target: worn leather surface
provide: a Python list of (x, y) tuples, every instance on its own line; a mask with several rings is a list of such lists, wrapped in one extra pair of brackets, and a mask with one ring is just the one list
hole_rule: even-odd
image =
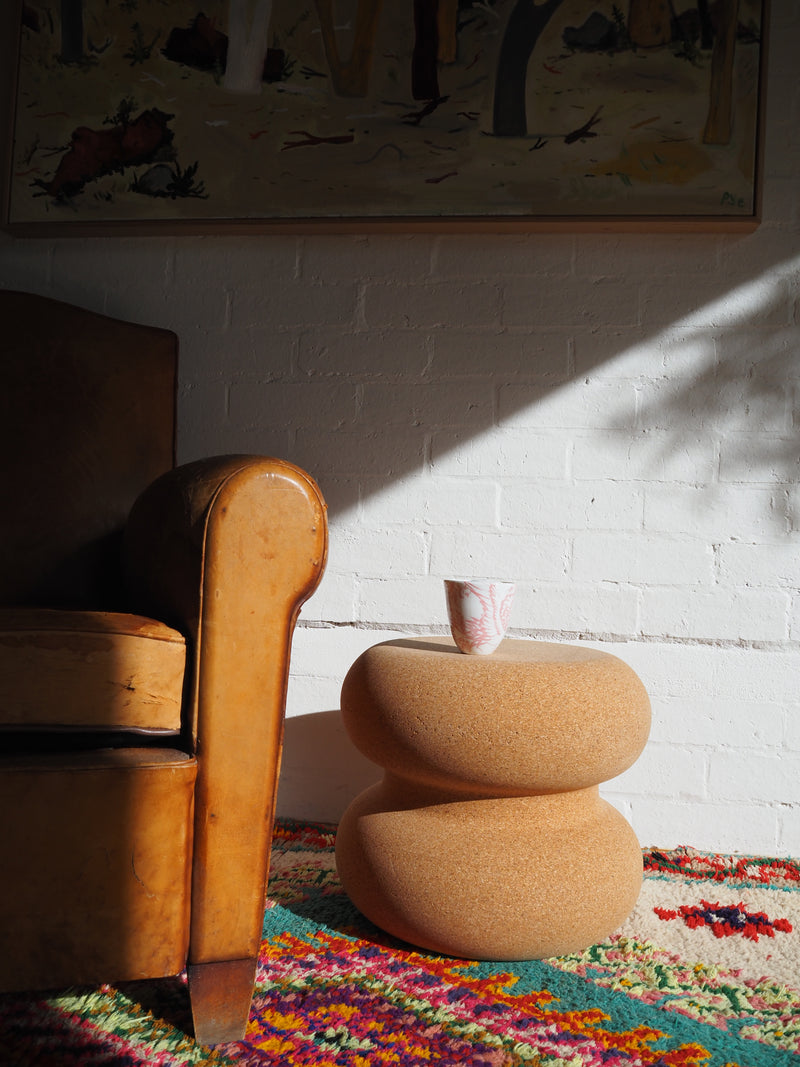
[(189, 934), (189, 878), (191, 864), (193, 791), (197, 761), (178, 751), (166, 749), (118, 749), (79, 754), (0, 758), (0, 839), (2, 843), (3, 875), (0, 879), (0, 913), (3, 917), (2, 951), (0, 955), (0, 990), (43, 988), (175, 974), (184, 966)]
[[(300, 606), (320, 581), (328, 551), (325, 504), (312, 478), (290, 463), (256, 456), (230, 456), (198, 461), (173, 470), (176, 339), (170, 332), (122, 323), (27, 294), (0, 292), (0, 359), (7, 389), (0, 391), (0, 450), (7, 509), (0, 522), (0, 604), (20, 609), (6, 645), (7, 688), (11, 697), (41, 668), (41, 686), (30, 685), (28, 709), (7, 728), (24, 741), (0, 763), (0, 845), (4, 859), (0, 912), (16, 930), (0, 952), (0, 990), (176, 974), (189, 958), (195, 969), (214, 964), (214, 975), (242, 969), (258, 952), (280, 759), (291, 639)], [(177, 634), (185, 639), (186, 657), (180, 719), (182, 752), (129, 748), (104, 749), (103, 725), (167, 722), (154, 707), (176, 683)], [(97, 696), (83, 752), (76, 747), (79, 726), (66, 733), (49, 732), (44, 717), (76, 725), (78, 689)], [(200, 998), (194, 1014), (205, 1040), (216, 1041), (217, 996)], [(223, 1035), (234, 1018), (246, 1018), (251, 988), (228, 988)], [(121, 727), (106, 734), (125, 745), (131, 736)], [(40, 608), (69, 609), (62, 616), (30, 614)], [(50, 688), (52, 711), (36, 709)], [(124, 691), (137, 693), (135, 713)], [(128, 675), (132, 656), (142, 673)]]
[(159, 621), (129, 614), (0, 608), (0, 728), (76, 727), (100, 731), (107, 730), (180, 731), (186, 648), (184, 636)]
[(116, 320), (34, 294), (0, 290), (0, 473), (5, 507), (0, 529), (0, 604), (116, 610), (125, 610), (119, 563), (120, 532), (135, 498), (150, 482), (174, 465), (174, 418), (177, 339), (170, 331)]
[(255, 956), (260, 939), (275, 797), (278, 782), (291, 638), (300, 606), (316, 587), (324, 569), (327, 551), (326, 507), (314, 481), (296, 466), (276, 459), (240, 456), (218, 458), (187, 465), (159, 479), (135, 505), (126, 532), (127, 578), (136, 592), (138, 609), (157, 615), (192, 636), (193, 660), (189, 716), (199, 764), (196, 798), (190, 961), (195, 964)]

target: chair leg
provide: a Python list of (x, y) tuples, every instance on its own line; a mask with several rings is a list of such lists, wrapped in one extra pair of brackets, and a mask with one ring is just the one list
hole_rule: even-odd
[(187, 965), (187, 973), (196, 1041), (203, 1045), (214, 1045), (242, 1039), (248, 1020), (254, 985), (257, 959), (242, 959), (237, 960)]

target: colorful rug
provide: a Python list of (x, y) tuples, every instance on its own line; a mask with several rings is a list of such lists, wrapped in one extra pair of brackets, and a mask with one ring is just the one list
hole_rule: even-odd
[(334, 1065), (364, 1067), (383, 1064), (574, 1067), (785, 1067), (800, 1062), (800, 864), (795, 861), (701, 854), (689, 849), (645, 851), (646, 879), (637, 908), (624, 926), (605, 942), (568, 957), (525, 963), (480, 963), (435, 956), (397, 943), (370, 924), (349, 904), (334, 874), (334, 827), (281, 822), (276, 829), (262, 952), (247, 1039), (211, 1050), (192, 1042), (186, 986), (181, 979), (66, 992), (0, 998), (0, 1062), (6, 1067), (94, 1067), (116, 1065)]

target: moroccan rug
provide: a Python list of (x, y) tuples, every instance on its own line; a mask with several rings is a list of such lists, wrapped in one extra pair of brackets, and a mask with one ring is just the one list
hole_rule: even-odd
[(362, 1067), (385, 1064), (574, 1067), (786, 1067), (800, 1063), (800, 865), (796, 861), (704, 854), (685, 848), (672, 851), (645, 850), (645, 884), (635, 912), (615, 935), (581, 953), (540, 962), (485, 963), (435, 956), (396, 942), (370, 924), (350, 905), (335, 877), (333, 826), (283, 822), (276, 827), (262, 950), (250, 1023), (245, 1040), (211, 1050), (196, 1045), (190, 1037), (188, 997), (182, 979), (0, 998), (0, 1062), (6, 1067), (128, 1065), (336, 1065)]

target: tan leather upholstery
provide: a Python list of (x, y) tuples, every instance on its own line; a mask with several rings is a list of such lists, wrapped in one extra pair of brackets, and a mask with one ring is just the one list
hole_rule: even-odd
[[(12, 450), (0, 435), (1, 474), (15, 504), (31, 486), (30, 499), (5, 511), (0, 525), (0, 710), (0, 851), (4, 864), (2, 914), (18, 931), (0, 953), (0, 990), (172, 975), (187, 964), (197, 1040), (207, 1044), (243, 1036), (261, 931), (293, 629), (301, 606), (320, 581), (327, 555), (325, 504), (312, 478), (288, 462), (256, 456), (218, 457), (171, 469), (176, 341), (168, 332), (117, 322), (42, 298), (0, 291), (0, 359), (16, 399), (2, 406), (19, 436)], [(175, 728), (172, 748), (139, 747), (151, 732)], [(156, 444), (149, 440), (152, 409)]]
[(191, 863), (193, 790), (197, 769), (196, 760), (179, 751), (156, 749), (112, 749), (74, 754), (0, 758), (0, 835), (3, 858), (0, 899), (4, 925), (0, 990), (49, 987), (98, 982), (102, 974), (120, 980), (179, 973), (186, 958), (190, 915), (189, 876)]
[(186, 647), (182, 634), (158, 621), (131, 614), (0, 608), (0, 728), (10, 726), (28, 729), (42, 726), (180, 733)]
[[(195, 650), (194, 671), (187, 710), (190, 728), (201, 756), (197, 788), (191, 962), (200, 963), (220, 959), (223, 945), (236, 947), (231, 959), (254, 956), (260, 940), (268, 859), (283, 732), (283, 717), (268, 712), (285, 704), (291, 636), (301, 602), (313, 591), (326, 559), (327, 527), (324, 505), (311, 479), (289, 463), (252, 457), (224, 457), (187, 465), (159, 479), (136, 503), (126, 531), (127, 574), (142, 598), (140, 605), (188, 632)], [(231, 738), (245, 738), (247, 743), (231, 744)]]
[(119, 540), (131, 503), (146, 486), (174, 464), (174, 421), (177, 339), (170, 331), (115, 320), (36, 295), (5, 290), (0, 293), (0, 356), (2, 360), (2, 387), (0, 391), (0, 451), (5, 518), (0, 524), (0, 604), (9, 605), (125, 610), (119, 565)]

